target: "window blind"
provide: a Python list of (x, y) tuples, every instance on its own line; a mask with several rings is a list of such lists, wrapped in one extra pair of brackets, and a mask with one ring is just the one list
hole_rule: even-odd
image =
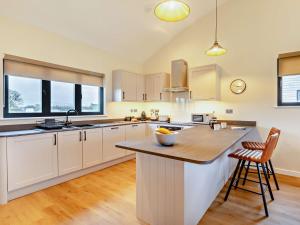
[(278, 60), (278, 76), (283, 76), (296, 75), (300, 75), (300, 52), (294, 52), (292, 53), (288, 53), (279, 55)]
[(49, 80), (81, 84), (99, 86), (103, 86), (103, 82), (104, 74), (84, 70), (53, 64), (39, 61), (10, 55), (5, 55), (4, 60), (4, 74), (7, 75), (21, 76), (35, 78), (45, 80)]

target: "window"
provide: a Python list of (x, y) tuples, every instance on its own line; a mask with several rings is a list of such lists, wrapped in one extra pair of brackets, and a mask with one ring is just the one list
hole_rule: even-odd
[(75, 84), (62, 82), (51, 81), (51, 96), (50, 100), (51, 104), (51, 112), (65, 112), (69, 110), (70, 109), (75, 109)]
[(82, 97), (81, 102), (82, 108), (81, 106), (82, 112), (98, 112), (100, 109), (100, 91), (99, 87), (94, 86), (82, 85), (81, 86), (82, 91), (81, 89)]
[(21, 115), (21, 114), (42, 113), (42, 81), (38, 79), (26, 78), (25, 77), (9, 76), (6, 81), (6, 94), (7, 100), (5, 105), (9, 113)]
[(292, 106), (299, 105), (300, 107), (300, 52), (296, 52), (292, 53), (288, 53), (279, 55), (278, 62), (278, 105), (281, 106)]
[(5, 105), (4, 110), (4, 117), (8, 118), (11, 117), (23, 117), (46, 116), (56, 116), (65, 115), (69, 109), (76, 109), (79, 115), (103, 115), (103, 105), (104, 101), (103, 92), (103, 87), (87, 85), (83, 85), (64, 82), (50, 81), (20, 76), (5, 75), (4, 78)]

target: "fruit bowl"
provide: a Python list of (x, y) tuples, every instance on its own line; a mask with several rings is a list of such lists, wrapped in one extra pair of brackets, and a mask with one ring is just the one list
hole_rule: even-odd
[(166, 146), (171, 146), (175, 144), (176, 140), (176, 134), (177, 136), (178, 132), (171, 132), (167, 134), (166, 134), (156, 131), (155, 134), (156, 139), (159, 144)]

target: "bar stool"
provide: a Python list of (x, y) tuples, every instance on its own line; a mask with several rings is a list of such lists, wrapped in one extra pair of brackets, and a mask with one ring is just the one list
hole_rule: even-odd
[[(264, 150), (265, 146), (265, 143), (261, 142), (254, 142), (246, 141), (241, 143), (244, 149), (253, 150)], [(277, 191), (278, 190), (280, 190), (279, 186), (275, 173), (271, 160), (271, 159), (265, 164), (268, 176), (269, 179), (271, 174), (272, 175), (275, 183)], [(267, 139), (266, 143), (267, 142), (271, 135), (278, 133), (279, 136), (280, 134), (280, 130), (276, 128), (272, 127), (268, 135)], [(245, 179), (243, 180), (243, 184), (244, 186), (248, 175), (250, 166), (251, 162), (248, 162), (246, 169)], [(269, 168), (270, 165), (270, 170)], [(269, 167), (268, 165), (269, 163)], [(277, 143), (276, 144), (277, 146)]]
[[(265, 167), (265, 163), (269, 161), (276, 146), (279, 136), (278, 132), (269, 137), (267, 141), (263, 150), (257, 150), (239, 149), (232, 153), (227, 156), (238, 159), (239, 160), (236, 167), (224, 200), (227, 201), (228, 197), (233, 186), (236, 188), (251, 192), (262, 196), (264, 207), (266, 217), (270, 216), (269, 215), (266, 200), (264, 187), (267, 186), (271, 199), (274, 200), (272, 191)], [(260, 187), (260, 193), (256, 192), (246, 189), (238, 187), (238, 186), (242, 171), (246, 162), (252, 162), (256, 164), (257, 173), (258, 175), (258, 181), (250, 180), (246, 178), (247, 180), (252, 182), (259, 183)], [(266, 180), (266, 184), (262, 182), (260, 168), (262, 168), (263, 174)], [(238, 174), (238, 178), (236, 179), (237, 174)]]

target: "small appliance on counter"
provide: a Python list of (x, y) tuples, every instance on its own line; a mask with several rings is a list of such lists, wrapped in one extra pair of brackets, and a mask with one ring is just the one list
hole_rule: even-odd
[(215, 117), (214, 116), (213, 113), (193, 113), (191, 117), (192, 123), (204, 124), (209, 125), (211, 120)]
[(151, 109), (150, 114), (151, 112), (150, 120), (155, 121), (157, 121), (159, 117), (159, 110), (157, 109)]
[(158, 120), (160, 122), (165, 122), (170, 123), (170, 116), (166, 115), (159, 115)]
[(62, 129), (64, 127), (64, 123), (63, 121), (59, 121), (54, 119), (44, 119), (46, 120), (38, 121), (36, 123), (36, 127), (39, 128), (48, 130), (57, 129)]
[(145, 111), (142, 111), (141, 116), (141, 121), (146, 121), (147, 119), (147, 117)]
[(129, 121), (129, 122), (135, 117), (131, 116), (126, 116), (124, 119), (124, 121)]

